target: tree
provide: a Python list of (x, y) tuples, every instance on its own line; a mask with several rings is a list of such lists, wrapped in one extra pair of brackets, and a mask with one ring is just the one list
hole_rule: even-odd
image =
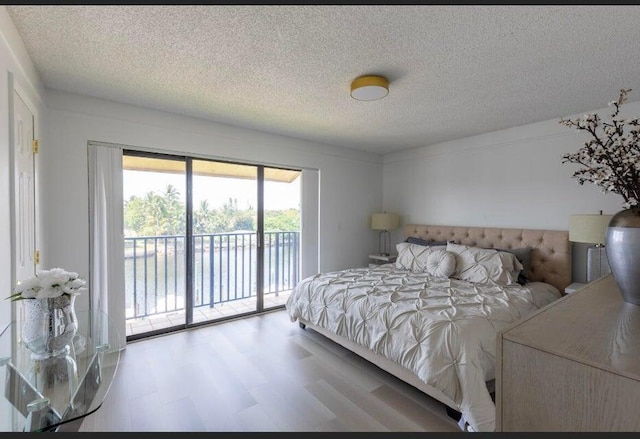
[(174, 186), (168, 185), (163, 193), (148, 192), (143, 197), (133, 196), (124, 203), (124, 215), (125, 229), (135, 232), (139, 236), (159, 236), (172, 235), (184, 233), (185, 217), (184, 213), (185, 209), (184, 204), (180, 198), (180, 194)]
[(277, 210), (273, 210), (265, 211), (264, 218), (264, 225), (265, 231), (296, 231), (300, 230), (300, 212), (296, 209), (288, 209), (283, 211)]
[(124, 202), (124, 224), (125, 232), (135, 232), (135, 234), (139, 234), (144, 226), (146, 219), (146, 215), (144, 207), (144, 201), (139, 197), (135, 196), (131, 196), (130, 199)]
[(163, 198), (164, 203), (165, 217), (165, 230), (166, 234), (171, 235), (182, 233), (185, 229), (185, 207), (176, 188), (172, 185), (167, 185)]
[[(142, 197), (134, 196), (124, 202), (124, 220), (127, 233), (133, 232), (138, 236), (155, 236), (178, 235), (184, 234), (186, 221), (185, 206), (177, 189), (173, 185), (168, 185), (161, 193), (149, 192)], [(241, 230), (257, 230), (256, 212), (252, 205), (240, 211), (237, 199), (229, 198), (220, 208), (211, 209), (207, 200), (202, 200), (193, 213), (193, 230), (194, 234), (226, 233)], [(280, 211), (273, 210), (264, 212), (265, 231), (298, 231), (300, 227), (300, 213), (297, 208)]]
[(206, 200), (201, 200), (200, 204), (197, 210), (194, 211), (193, 216), (193, 232), (196, 234), (204, 234), (209, 230), (210, 216), (212, 212), (210, 211), (208, 201)]

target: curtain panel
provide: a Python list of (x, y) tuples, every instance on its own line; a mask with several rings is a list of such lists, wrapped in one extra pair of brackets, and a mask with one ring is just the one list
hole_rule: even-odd
[[(89, 295), (92, 337), (100, 339), (123, 348), (126, 346), (124, 260), (123, 198), (123, 188), (122, 147), (118, 145), (103, 144), (89, 141), (88, 148), (89, 182), (90, 256)], [(105, 315), (108, 315), (108, 325), (103, 321)]]

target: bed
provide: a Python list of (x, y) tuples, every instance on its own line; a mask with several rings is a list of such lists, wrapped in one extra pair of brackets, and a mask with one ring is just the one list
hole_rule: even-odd
[(449, 226), (405, 225), (402, 232), (406, 241), (398, 244), (399, 253), (397, 263), (317, 274), (304, 279), (295, 287), (287, 301), (286, 308), (291, 320), (320, 333), (436, 399), (461, 414), (459, 425), (467, 431), (495, 431), (495, 408), (491, 395), (495, 374), (495, 352), (498, 332), (519, 319), (561, 297), (563, 289), (571, 283), (571, 254), (567, 231)]

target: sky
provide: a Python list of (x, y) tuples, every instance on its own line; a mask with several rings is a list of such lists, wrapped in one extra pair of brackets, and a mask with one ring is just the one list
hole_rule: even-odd
[[(230, 198), (238, 199), (238, 209), (244, 209), (250, 206), (257, 207), (256, 180), (251, 180), (215, 177), (193, 176), (193, 186), (194, 208), (198, 206), (201, 200), (207, 200), (211, 209), (220, 207)], [(132, 195), (142, 196), (148, 192), (162, 193), (169, 184), (173, 185), (181, 195), (183, 202), (185, 202), (185, 195), (186, 179), (184, 174), (133, 171), (123, 170), (123, 199), (128, 200)], [(300, 207), (300, 177), (291, 183), (285, 183), (265, 181), (264, 189), (265, 195), (265, 210), (281, 210)]]

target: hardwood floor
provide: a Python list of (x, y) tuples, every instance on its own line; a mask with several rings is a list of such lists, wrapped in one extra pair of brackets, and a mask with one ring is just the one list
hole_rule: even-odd
[(102, 407), (83, 421), (80, 431), (226, 431), (246, 432), (293, 431), (459, 432), (456, 422), (447, 415), (445, 406), (310, 329), (302, 329), (290, 320), (284, 309), (260, 315), (130, 343), (122, 354), (116, 377)]

